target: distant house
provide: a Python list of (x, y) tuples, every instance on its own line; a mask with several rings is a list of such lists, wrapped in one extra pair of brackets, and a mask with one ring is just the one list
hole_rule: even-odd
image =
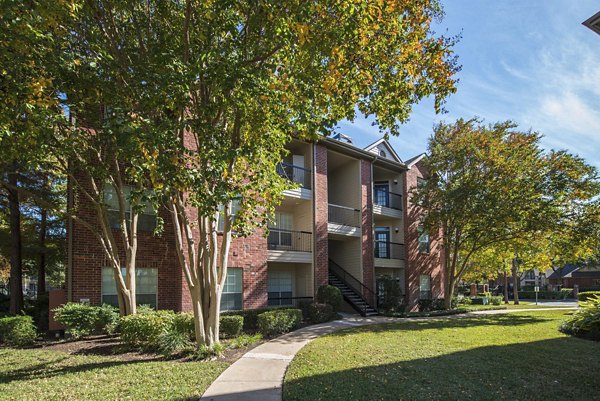
[(576, 265), (568, 264), (558, 269), (548, 276), (548, 283), (557, 288), (572, 288), (577, 284), (580, 290), (600, 290), (600, 266), (578, 266)]

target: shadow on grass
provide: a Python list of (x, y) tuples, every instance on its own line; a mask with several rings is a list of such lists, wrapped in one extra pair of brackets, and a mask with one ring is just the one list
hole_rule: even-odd
[[(597, 373), (600, 369), (600, 346), (585, 341), (569, 338), (560, 338), (527, 343), (502, 346), (489, 346), (426, 358), (360, 367), (284, 381), (284, 401), (309, 400), (471, 400), (600, 400), (599, 382)], [(356, 364), (363, 363), (368, 365), (369, 361), (358, 360)], [(331, 361), (331, 370), (335, 369), (336, 361)], [(369, 356), (370, 361), (376, 362), (378, 358)]]
[(143, 363), (148, 361), (123, 361), (115, 360), (87, 363), (72, 365), (60, 365), (70, 357), (66, 356), (61, 358), (55, 359), (37, 364), (14, 370), (4, 371), (0, 371), (0, 383), (9, 383), (15, 381), (25, 381), (43, 378), (50, 378), (66, 374), (78, 373), (124, 365)]
[(494, 315), (471, 316), (459, 315), (454, 315), (446, 317), (433, 318), (414, 318), (404, 319), (400, 318), (394, 321), (378, 324), (351, 328), (331, 333), (330, 336), (345, 336), (363, 332), (373, 332), (395, 330), (399, 331), (442, 330), (450, 328), (469, 328), (487, 326), (518, 326), (544, 323), (553, 320), (553, 319), (530, 315), (500, 314)]

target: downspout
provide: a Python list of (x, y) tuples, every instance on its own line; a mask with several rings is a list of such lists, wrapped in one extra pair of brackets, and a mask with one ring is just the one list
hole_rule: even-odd
[(74, 205), (74, 199), (72, 179), (68, 177), (67, 184), (67, 211), (68, 215), (67, 220), (67, 269), (66, 274), (67, 296), (67, 301), (72, 303), (73, 299), (73, 219), (71, 215)]

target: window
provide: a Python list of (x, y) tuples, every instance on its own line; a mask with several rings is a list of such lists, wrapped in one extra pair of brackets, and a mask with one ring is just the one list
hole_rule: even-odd
[[(222, 205), (219, 205), (219, 212), (217, 224), (217, 230), (218, 232), (222, 232), (224, 228), (224, 224), (223, 207)], [(234, 199), (232, 202), (232, 221), (234, 220), (241, 207), (240, 206), (240, 202), (242, 202), (238, 199)]]
[(274, 220), (270, 225), (271, 230), (269, 234), (268, 241), (269, 249), (289, 249), (292, 245), (292, 239), (293, 217), (292, 213), (276, 212)]
[(380, 150), (379, 153), (380, 156), (384, 158), (388, 157), (387, 156), (386, 152), (384, 150)]
[(429, 253), (430, 251), (430, 240), (429, 233), (425, 230), (423, 226), (419, 226), (418, 231), (418, 249), (420, 253)]
[(293, 293), (292, 290), (292, 272), (280, 271), (268, 271), (268, 305), (272, 306), (291, 305)]
[[(154, 268), (136, 268), (136, 305), (149, 305), (155, 309), (157, 306), (157, 279), (158, 269)], [(112, 267), (104, 267), (102, 270), (102, 303), (118, 306), (117, 289)], [(124, 278), (126, 273), (125, 268), (121, 268), (121, 273)]]
[(389, 197), (390, 199), (389, 190), (389, 183), (386, 181), (382, 182), (375, 182), (374, 187), (374, 203), (381, 206), (386, 207), (390, 207)]
[(375, 258), (390, 258), (390, 227), (375, 227)]
[[(421, 192), (423, 188), (427, 185), (427, 180), (422, 178), (417, 178), (417, 192)], [(427, 201), (426, 199), (422, 199), (417, 203), (422, 206), (426, 206), (427, 205)]]
[(242, 269), (238, 268), (228, 268), (227, 275), (221, 298), (220, 309), (223, 310), (242, 310)]
[[(104, 188), (104, 201), (107, 206), (109, 225), (114, 229), (119, 229), (120, 227), (119, 206), (117, 193), (114, 187), (107, 183)], [(156, 221), (156, 214), (152, 207), (148, 205), (139, 213), (138, 220), (138, 231), (144, 231), (151, 232), (155, 230), (157, 222)], [(129, 222), (131, 217), (131, 205), (130, 201), (132, 189), (131, 186), (124, 186), (125, 198), (125, 211), (127, 223)]]
[(420, 275), (420, 299), (431, 299), (431, 277), (428, 275)]

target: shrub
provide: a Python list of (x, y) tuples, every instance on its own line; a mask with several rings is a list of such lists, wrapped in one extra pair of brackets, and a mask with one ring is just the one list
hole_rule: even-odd
[(586, 291), (582, 292), (579, 292), (578, 295), (578, 300), (581, 301), (586, 301), (589, 299), (595, 298), (593, 297), (596, 296), (600, 296), (600, 291)]
[(388, 313), (403, 312), (405, 308), (404, 301), (404, 297), (402, 293), (402, 288), (397, 280), (389, 276), (385, 276), (377, 279), (377, 285), (383, 287), (383, 296), (379, 300), (379, 308)]
[(419, 300), (419, 304), (418, 302), (420, 312), (426, 312), (431, 311), (444, 310), (445, 308), (444, 298), (439, 298), (437, 299), (425, 299)]
[(598, 341), (600, 341), (600, 294), (599, 294), (589, 296), (586, 301), (581, 301), (580, 304), (581, 309), (576, 312), (563, 322), (559, 328), (560, 331), (564, 333)]
[(167, 330), (158, 335), (156, 344), (152, 345), (162, 354), (166, 356), (177, 354), (179, 354), (193, 350), (194, 345), (190, 339), (189, 334), (181, 331), (173, 330)]
[(323, 303), (330, 304), (335, 312), (339, 311), (341, 307), (343, 299), (341, 292), (337, 287), (330, 285), (323, 285), (318, 288), (317, 295), (317, 303)]
[(262, 340), (262, 334), (258, 333), (252, 335), (244, 334), (241, 335), (232, 339), (229, 345), (232, 348), (239, 348), (246, 347)]
[(9, 345), (19, 346), (32, 345), (37, 336), (36, 328), (33, 322), (33, 317), (26, 315), (22, 315), (20, 316), (0, 318), (0, 342), (3, 342)]
[(490, 304), (495, 305), (501, 305), (503, 301), (503, 296), (493, 296), (489, 298), (490, 302)]
[(116, 309), (108, 305), (99, 306), (92, 306), (87, 304), (75, 303), (68, 303), (53, 310), (55, 313), (54, 319), (59, 323), (65, 326), (66, 332), (75, 339), (91, 335), (92, 333), (103, 332), (110, 334), (115, 331), (119, 316)]
[(302, 311), (298, 309), (285, 309), (283, 310), (275, 310), (261, 313), (258, 317), (258, 326), (261, 333), (265, 336), (271, 336), (285, 333), (297, 327), (302, 319)]
[(173, 323), (176, 314), (174, 312), (161, 310), (162, 311), (147, 312), (139, 314), (125, 316), (120, 318), (120, 326), (121, 338), (124, 343), (131, 347), (146, 349), (160, 349), (159, 338), (162, 334), (173, 330)]
[(283, 310), (296, 309), (292, 307), (283, 307), (279, 306), (277, 307), (272, 307), (257, 309), (251, 309), (235, 311), (225, 311), (221, 313), (221, 316), (242, 316), (244, 320), (244, 325), (243, 330), (246, 332), (254, 332), (258, 330), (258, 316), (264, 312), (273, 311), (279, 311)]
[(220, 333), (222, 337), (235, 337), (239, 335), (242, 331), (244, 323), (244, 316), (224, 316), (220, 316), (219, 325), (220, 323)]
[(168, 329), (168, 331), (172, 331), (180, 334), (187, 337), (188, 339), (193, 340), (195, 337), (194, 318), (192, 313), (174, 313), (171, 321), (171, 325)]
[(573, 289), (571, 288), (561, 288), (559, 292), (559, 299), (563, 299), (572, 298), (573, 296)]
[(486, 297), (473, 297), (469, 299), (471, 299), (471, 303), (474, 305), (488, 305), (490, 301), (490, 298)]
[(336, 318), (337, 315), (332, 305), (324, 303), (310, 303), (308, 311), (308, 320), (312, 323), (321, 323), (330, 321)]

